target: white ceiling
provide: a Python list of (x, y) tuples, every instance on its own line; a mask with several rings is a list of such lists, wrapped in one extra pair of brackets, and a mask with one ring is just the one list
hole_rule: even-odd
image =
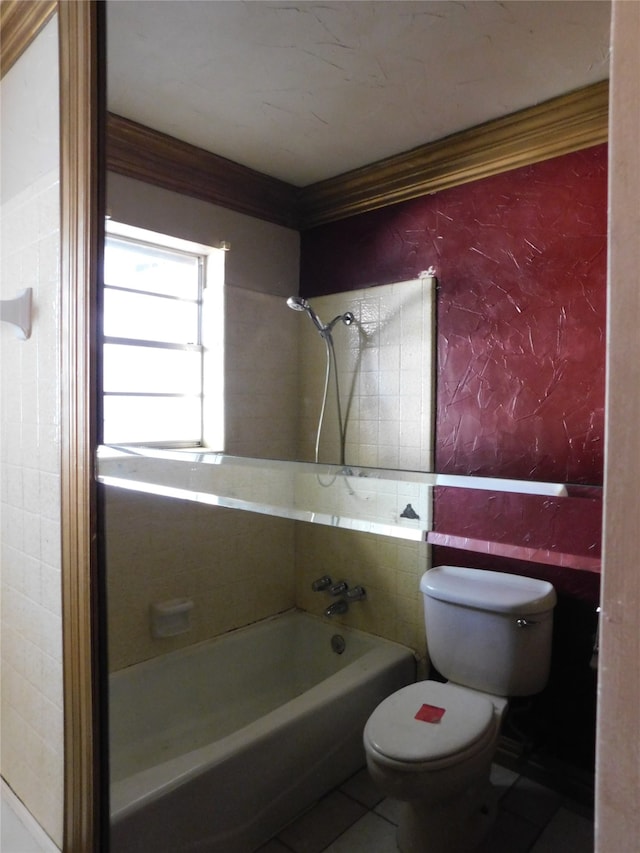
[(406, 2), (402, 0), (345, 0), (341, 2), (236, 0), (109, 0), (107, 13), (108, 106), (111, 111), (295, 185), (305, 186), (398, 153), (609, 77), (609, 0), (523, 0), (495, 2), (491, 0)]

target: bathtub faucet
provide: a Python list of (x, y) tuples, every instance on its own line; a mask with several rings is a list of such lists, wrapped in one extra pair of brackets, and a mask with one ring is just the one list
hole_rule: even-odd
[(349, 608), (349, 604), (356, 601), (362, 600), (366, 598), (366, 590), (361, 586), (357, 586), (349, 589), (345, 583), (346, 589), (342, 597), (329, 606), (325, 611), (325, 615), (329, 617), (334, 615), (346, 613)]
[(346, 613), (348, 609), (348, 603), (345, 599), (341, 599), (334, 602), (328, 607), (326, 608), (325, 613), (326, 617), (332, 617), (332, 616)]
[(346, 591), (345, 595), (348, 602), (357, 601), (366, 598), (366, 593), (365, 589), (361, 586), (356, 586)]

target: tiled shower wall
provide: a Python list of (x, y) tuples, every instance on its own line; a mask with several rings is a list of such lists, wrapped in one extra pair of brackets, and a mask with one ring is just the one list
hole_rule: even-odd
[[(216, 635), (296, 605), (320, 615), (327, 604), (324, 596), (308, 594), (316, 573), (338, 575), (366, 586), (369, 596), (339, 620), (422, 650), (424, 642), (417, 580), (427, 564), (427, 546), (263, 516), (109, 488), (106, 501), (109, 602), (109, 657), (112, 670)], [(358, 321), (335, 332), (346, 332), (337, 348), (345, 393), (350, 393), (349, 428), (354, 438), (350, 443), (349, 460), (358, 465), (397, 461), (405, 450), (429, 465), (431, 450), (428, 440), (431, 415), (432, 375), (428, 353), (432, 346), (433, 282), (425, 279), (354, 294), (347, 306), (334, 307), (329, 298), (318, 300), (318, 310), (328, 317), (335, 310), (352, 310)], [(237, 455), (293, 458), (299, 399), (308, 400), (317, 409), (321, 402), (324, 363), (312, 349), (318, 335), (308, 319), (287, 309), (284, 298), (237, 288), (226, 288), (226, 394), (228, 451)], [(191, 631), (175, 638), (158, 640), (151, 637), (149, 617), (150, 604), (185, 597), (194, 600)], [(357, 444), (369, 419), (371, 438), (361, 450)], [(327, 427), (335, 428), (335, 409), (328, 407)], [(403, 448), (401, 442), (408, 434), (417, 436), (416, 444)], [(387, 397), (378, 395), (379, 381), (390, 391)], [(378, 444), (394, 457), (377, 454)]]
[[(112, 670), (208, 638), (294, 606), (294, 522), (108, 488), (106, 498), (106, 541), (109, 632), (109, 665)], [(227, 451), (234, 454), (277, 458), (288, 453), (296, 425), (289, 414), (296, 390), (294, 376), (297, 370), (291, 313), (286, 308), (285, 297), (297, 289), (298, 235), (293, 231), (134, 180), (108, 174), (108, 202), (114, 220), (207, 245), (217, 245), (222, 238), (232, 245), (225, 258), (225, 378)], [(192, 630), (175, 638), (153, 639), (150, 632), (149, 605), (179, 597), (193, 599)]]
[(26, 341), (17, 339), (12, 328), (3, 323), (0, 332), (2, 382), (1, 387), (2, 579), (1, 643), (2, 651), (1, 724), (1, 772), (6, 781), (53, 840), (61, 846), (63, 803), (63, 725), (60, 523), (60, 479), (59, 334), (60, 328), (57, 22), (54, 18), (2, 80), (2, 254), (1, 299), (13, 299), (22, 288), (33, 288), (34, 315), (32, 336)]
[[(319, 570), (368, 586), (369, 599), (354, 606), (342, 621), (421, 649), (425, 642), (416, 584), (427, 563), (427, 546), (241, 512), (108, 489), (106, 504), (110, 666), (112, 670), (221, 633), (297, 605), (318, 614), (327, 606), (323, 596), (310, 596), (310, 582)], [(232, 242), (227, 260), (225, 298), (225, 397), (226, 449), (230, 454), (271, 458), (313, 457), (316, 412), (321, 398), (325, 347), (307, 318), (286, 308), (286, 297), (297, 292), (297, 252), (283, 229), (118, 176), (109, 176), (109, 205), (114, 219), (205, 244), (214, 233)], [(403, 459), (409, 468), (431, 458), (431, 373), (425, 370), (425, 352), (433, 346), (431, 334), (433, 303), (427, 282), (418, 279), (405, 285), (394, 285), (334, 299), (327, 297), (314, 303), (324, 319), (351, 309), (358, 324), (334, 329), (345, 392), (349, 396), (347, 440), (350, 464), (394, 466)], [(149, 624), (150, 604), (178, 597), (194, 598), (191, 632), (172, 639), (152, 639)], [(301, 410), (310, 412), (304, 443), (297, 442)], [(335, 423), (335, 412), (329, 408), (326, 424)]]
[[(350, 327), (338, 322), (333, 332), (346, 433), (345, 465), (424, 470), (432, 470), (433, 449), (434, 343), (435, 279), (428, 277), (315, 298), (312, 305), (324, 323), (349, 310), (356, 319)], [(425, 543), (406, 542), (379, 536), (300, 524), (296, 527), (296, 600), (299, 607), (320, 615), (330, 602), (326, 594), (311, 592), (312, 580), (327, 573), (335, 580), (347, 580), (350, 585), (363, 585), (368, 593), (365, 600), (353, 603), (345, 616), (333, 617), (336, 624), (344, 623), (410, 646), (423, 658), (425, 649), (422, 603), (419, 591), (419, 577), (428, 568), (429, 548)], [(323, 341), (307, 317), (299, 315), (300, 363), (299, 458), (313, 461), (319, 413), (325, 378), (326, 353)], [(334, 386), (330, 385), (320, 445), (320, 461), (339, 462), (339, 444)]]
[[(351, 311), (355, 319), (351, 325), (335, 324), (332, 335), (335, 349), (346, 441), (345, 464), (350, 465), (432, 471), (433, 448), (434, 346), (435, 279), (427, 276), (410, 281), (400, 282), (314, 299), (312, 305), (324, 323)], [(306, 316), (298, 314), (300, 389), (298, 458), (313, 461), (326, 371), (326, 349), (324, 341)], [(319, 460), (340, 464), (340, 447), (335, 389), (332, 376), (321, 437)]]
[[(287, 520), (107, 487), (106, 492), (109, 668), (114, 670), (217, 635), (290, 608), (294, 606), (294, 522)], [(190, 632), (170, 638), (153, 639), (150, 626), (150, 605), (185, 597), (193, 601)]]
[(409, 542), (382, 536), (300, 523), (296, 526), (296, 605), (320, 617), (333, 599), (325, 592), (313, 592), (311, 586), (313, 580), (327, 574), (335, 581), (346, 580), (350, 586), (363, 585), (367, 594), (365, 599), (351, 603), (347, 614), (331, 618), (335, 625), (345, 624), (409, 646), (423, 659), (426, 653), (422, 601), (419, 591), (419, 579), (429, 565), (430, 547), (425, 543)]
[(225, 451), (231, 455), (277, 459), (291, 459), (296, 445), (297, 422), (294, 414), (297, 404), (298, 378), (298, 364), (296, 316), (287, 307), (283, 297), (241, 288), (226, 287), (225, 292)]

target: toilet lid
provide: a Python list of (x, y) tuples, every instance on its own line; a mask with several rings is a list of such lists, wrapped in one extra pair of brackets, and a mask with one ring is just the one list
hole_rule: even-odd
[(439, 760), (463, 751), (471, 746), (484, 735), (492, 724), (495, 712), (490, 698), (438, 682), (426, 681), (416, 683), (401, 689), (384, 700), (371, 715), (365, 727), (365, 737), (375, 750), (388, 758), (404, 762), (425, 762)]

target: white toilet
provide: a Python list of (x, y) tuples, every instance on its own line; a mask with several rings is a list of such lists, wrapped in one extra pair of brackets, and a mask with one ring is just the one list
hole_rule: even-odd
[(363, 731), (368, 770), (381, 792), (405, 804), (398, 831), (398, 846), (402, 853), (461, 853), (474, 850), (487, 832), (495, 814), (495, 800), (488, 777), (508, 696), (531, 696), (544, 688), (549, 672), (555, 590), (550, 583), (511, 574), (443, 565), (427, 571), (421, 579), (428, 651), (433, 665), (449, 682), (422, 681), (408, 686), (387, 697), (372, 713)]

